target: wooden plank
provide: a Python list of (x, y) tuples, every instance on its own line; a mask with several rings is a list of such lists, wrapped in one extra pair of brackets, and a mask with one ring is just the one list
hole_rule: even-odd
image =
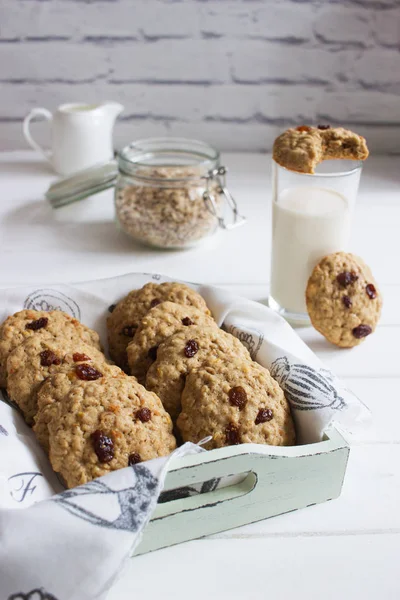
[(225, 537), (243, 538), (252, 537), (276, 537), (280, 535), (290, 537), (301, 535), (359, 535), (395, 532), (400, 532), (400, 512), (398, 508), (398, 501), (400, 485), (400, 445), (389, 445), (352, 446), (345, 480), (341, 496), (336, 500), (262, 521), (257, 524), (252, 524), (227, 532), (221, 533), (214, 537)]
[(357, 444), (374, 443), (400, 444), (400, 415), (399, 386), (400, 380), (395, 378), (391, 379), (378, 378), (374, 379), (368, 378), (356, 378), (346, 377), (345, 382), (350, 389), (368, 406), (372, 414), (372, 420), (370, 426), (365, 426), (357, 429), (354, 436), (349, 437), (351, 445)]
[(299, 597), (311, 600), (328, 600), (349, 599), (376, 600), (381, 597), (387, 600), (399, 600), (400, 586), (393, 557), (397, 555), (400, 535), (369, 535), (353, 536), (344, 534), (330, 537), (299, 537), (263, 539), (240, 539), (214, 540), (207, 538), (134, 558), (128, 565), (120, 578), (109, 593), (107, 600), (119, 600), (123, 598), (173, 598), (177, 600), (203, 600), (207, 598), (228, 598), (232, 600), (267, 600), (286, 600)]
[(400, 378), (400, 364), (398, 356), (398, 339), (400, 331), (399, 327), (392, 326), (390, 327), (378, 327), (374, 334), (357, 347), (350, 349), (339, 349), (328, 342), (317, 332), (311, 328), (301, 328), (297, 330), (301, 337), (331, 370), (341, 377), (363, 378), (367, 375), (371, 378)]

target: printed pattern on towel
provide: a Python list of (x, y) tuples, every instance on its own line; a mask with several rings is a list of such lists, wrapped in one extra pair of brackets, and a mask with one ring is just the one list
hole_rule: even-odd
[(246, 347), (250, 354), (252, 360), (256, 361), (257, 356), (258, 352), (262, 345), (264, 339), (264, 335), (261, 331), (251, 330), (247, 330), (245, 331), (235, 326), (231, 326), (227, 327), (222, 326), (227, 332), (235, 336)]
[(33, 495), (37, 487), (36, 482), (37, 478), (43, 478), (43, 474), (39, 472), (26, 472), (16, 473), (10, 477), (8, 479), (10, 490), (10, 494), (13, 499), (14, 500), (19, 503), (23, 503), (26, 498)]
[(305, 411), (327, 408), (334, 410), (343, 410), (346, 406), (344, 399), (340, 396), (332, 383), (333, 379), (332, 374), (327, 369), (321, 369), (317, 370), (305, 364), (293, 364), (285, 357), (281, 357), (273, 362), (270, 369), (271, 375), (280, 385), (284, 391), (286, 397), (292, 407), (298, 410)]
[(76, 301), (59, 291), (50, 289), (39, 289), (34, 291), (28, 296), (24, 302), (24, 309), (28, 309), (42, 311), (46, 311), (59, 310), (71, 315), (80, 321), (81, 315), (80, 308)]
[[(112, 489), (100, 480), (95, 480), (71, 490), (67, 490), (56, 496), (52, 500), (64, 508), (70, 513), (92, 524), (107, 528), (135, 532), (139, 530), (145, 520), (150, 505), (154, 500), (158, 484), (158, 481), (144, 465), (136, 465), (132, 467), (136, 480), (131, 487), (119, 490)], [(97, 500), (99, 495), (107, 495), (110, 500), (116, 496), (119, 504), (119, 515), (115, 518), (107, 518), (96, 513)], [(104, 507), (105, 501), (100, 505)]]
[(47, 592), (42, 588), (39, 589), (37, 588), (28, 593), (24, 593), (20, 592), (9, 596), (8, 600), (58, 600), (55, 596)]
[(159, 504), (186, 498), (200, 494), (211, 492), (217, 489), (222, 478), (213, 478), (198, 485), (188, 486), (183, 487), (164, 491), (160, 494), (158, 501)]

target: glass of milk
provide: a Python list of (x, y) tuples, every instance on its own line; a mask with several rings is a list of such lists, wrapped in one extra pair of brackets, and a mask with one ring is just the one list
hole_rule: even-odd
[(336, 251), (346, 251), (350, 235), (351, 219), (356, 199), (362, 167), (362, 163), (346, 160), (331, 160), (322, 162), (313, 175), (294, 172), (284, 168), (273, 161), (272, 236), (271, 269), (271, 280), (269, 306), (284, 316), (287, 320), (296, 324), (310, 324), (306, 308), (305, 293), (308, 279), (314, 267), (325, 256)]

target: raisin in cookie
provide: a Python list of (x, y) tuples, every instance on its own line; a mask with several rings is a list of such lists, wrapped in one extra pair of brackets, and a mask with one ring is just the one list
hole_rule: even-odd
[(280, 165), (290, 170), (305, 173), (313, 174), (317, 165), (324, 160), (333, 159), (365, 160), (369, 154), (365, 139), (361, 136), (351, 131), (340, 127), (332, 128), (328, 126), (313, 127), (303, 126), (289, 129), (276, 138), (273, 147), (273, 159)]
[(32, 336), (13, 350), (7, 359), (7, 392), (11, 400), (17, 404), (22, 411), (28, 424), (32, 423), (37, 410), (36, 392), (41, 382), (45, 379), (62, 364), (69, 361), (73, 362), (76, 356), (80, 357), (85, 356), (90, 360), (94, 359), (100, 363), (106, 362), (105, 356), (93, 346), (86, 345), (81, 342), (77, 343), (73, 341), (54, 338), (50, 335), (40, 337)]
[(197, 308), (207, 315), (211, 314), (203, 298), (195, 291), (184, 284), (172, 282), (167, 282), (161, 284), (149, 283), (140, 289), (132, 291), (117, 304), (107, 321), (109, 348), (110, 355), (120, 367), (128, 370), (126, 351), (127, 346), (134, 336), (142, 318), (147, 314), (150, 309), (162, 302), (169, 301)]
[(130, 373), (136, 377), (140, 383), (144, 383), (146, 376), (148, 370), (156, 358), (158, 345), (171, 335), (186, 327), (201, 326), (217, 327), (217, 325), (211, 317), (196, 308), (171, 302), (163, 302), (149, 311), (141, 321), (133, 339), (129, 344), (127, 348), (127, 354)]
[(178, 417), (181, 407), (181, 395), (184, 388), (186, 375), (192, 370), (203, 366), (207, 366), (208, 362), (219, 358), (227, 363), (236, 358), (244, 361), (251, 360), (249, 352), (239, 340), (232, 335), (218, 328), (212, 327), (190, 327), (182, 330), (171, 336), (161, 343), (157, 352), (157, 359), (149, 369), (146, 379), (146, 387), (156, 393), (160, 398), (164, 406), (174, 420)]
[(177, 425), (184, 441), (198, 442), (207, 436), (212, 436), (212, 440), (204, 446), (209, 449), (244, 443), (253, 443), (275, 445), (295, 445), (295, 431), (289, 405), (280, 386), (270, 375), (267, 369), (254, 362), (233, 360), (228, 364), (210, 360), (210, 365), (193, 371), (188, 375), (182, 397), (182, 410), (177, 421)]
[(7, 318), (2, 324), (0, 328), (0, 387), (6, 387), (7, 381), (7, 376), (6, 367), (7, 359), (12, 350), (29, 337), (41, 337), (42, 335), (51, 334), (54, 338), (63, 340), (78, 341), (91, 345), (101, 350), (101, 346), (98, 334), (82, 324), (77, 320), (69, 315), (61, 311), (48, 311), (22, 310)]
[(72, 386), (83, 386), (87, 385), (92, 381), (96, 381), (105, 376), (112, 377), (120, 377), (122, 372), (119, 367), (107, 364), (92, 359), (82, 354), (74, 353), (71, 355), (67, 355), (64, 364), (60, 365), (55, 372), (44, 380), (39, 386), (36, 393), (37, 411), (35, 416), (33, 429), (40, 444), (47, 453), (49, 451), (48, 432), (48, 425), (53, 417), (57, 415), (58, 405), (70, 390)]
[(69, 488), (82, 484), (115, 470), (146, 460), (169, 454), (177, 445), (172, 433), (172, 422), (156, 395), (148, 391), (133, 378), (126, 375), (121, 372), (120, 376), (105, 376), (84, 386), (74, 385), (57, 405), (57, 416), (53, 416), (48, 425), (49, 435), (49, 457), (54, 470), (60, 473)]
[(348, 253), (340, 252), (325, 256), (315, 268), (309, 279), (306, 291), (306, 297), (307, 309), (313, 326), (332, 343), (342, 347), (352, 347), (359, 344), (370, 334), (374, 331), (379, 320), (382, 304), (382, 298), (376, 283), (368, 266), (358, 257)]

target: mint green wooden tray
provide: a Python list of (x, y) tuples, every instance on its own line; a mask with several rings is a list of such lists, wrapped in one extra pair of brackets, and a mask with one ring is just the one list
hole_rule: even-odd
[(349, 446), (337, 430), (332, 428), (321, 443), (290, 447), (276, 447), (252, 444), (227, 447), (177, 459), (172, 464), (165, 481), (165, 489), (176, 490), (218, 478), (241, 475), (241, 481), (208, 492), (169, 501), (159, 504), (135, 553), (140, 554), (219, 532), (336, 498), (340, 495), (345, 474), (349, 453)]

